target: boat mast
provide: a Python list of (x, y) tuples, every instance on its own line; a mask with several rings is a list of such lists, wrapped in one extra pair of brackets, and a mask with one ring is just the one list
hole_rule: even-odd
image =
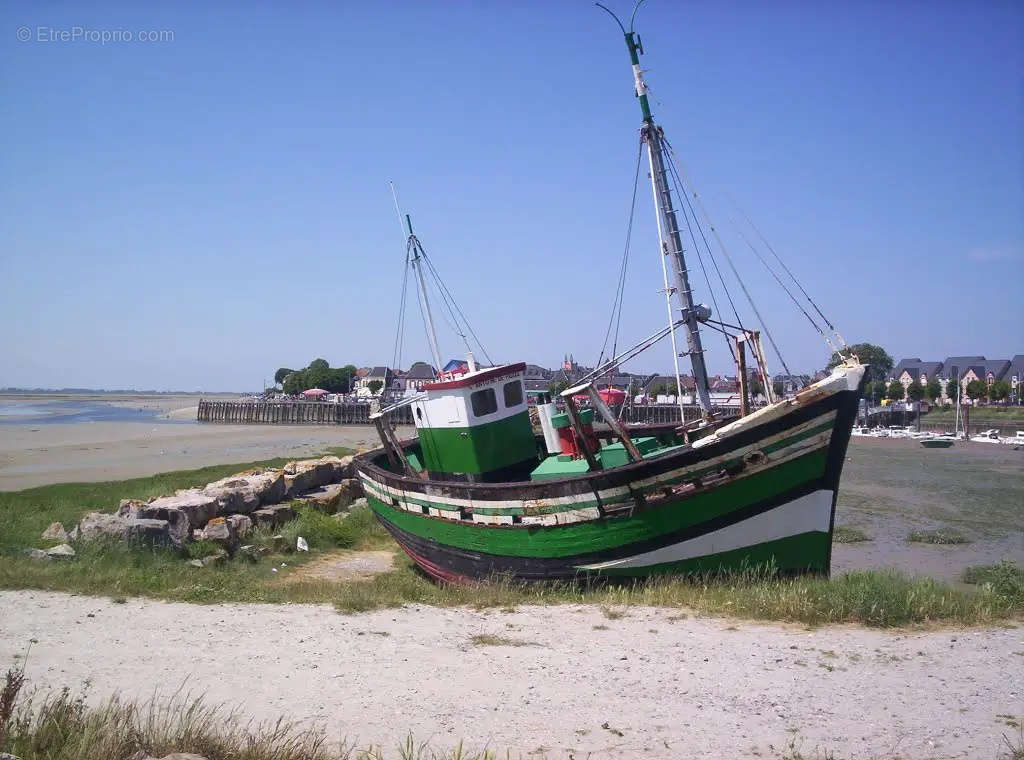
[(405, 219), (409, 234), (407, 248), (409, 259), (409, 264), (413, 270), (418, 284), (419, 297), (428, 340), (437, 372), (441, 372), (442, 366), (435, 328), (427, 295), (425, 280), (422, 270), (421, 245), (412, 230), (410, 215), (406, 214)]
[(664, 158), (664, 136), (662, 128), (654, 122), (638, 55), (644, 51), (639, 36), (632, 31), (625, 31), (620, 22), (630, 56), (634, 77), (635, 93), (639, 100), (643, 116), (642, 137), (647, 146), (652, 184), (659, 224), (659, 236), (667, 235), (661, 242), (663, 256), (673, 258), (677, 293), (682, 302), (681, 317), (686, 324), (688, 351), (696, 385), (697, 400), (706, 418), (711, 414), (709, 384), (698, 323), (710, 318), (710, 309), (703, 305), (695, 306), (689, 282), (681, 237), (670, 189), (667, 182)]

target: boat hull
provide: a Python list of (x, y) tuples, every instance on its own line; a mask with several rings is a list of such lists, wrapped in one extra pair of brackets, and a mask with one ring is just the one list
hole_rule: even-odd
[(626, 466), (585, 475), (535, 483), (458, 484), (407, 477), (387, 471), (381, 451), (358, 456), (356, 466), (370, 505), (379, 520), (420, 568), (439, 580), (458, 583), (480, 581), (499, 574), (519, 580), (569, 580), (583, 576), (628, 577), (728, 569), (769, 562), (785, 573), (829, 573), (836, 494), (858, 401), (862, 367), (813, 387), (802, 395), (728, 425), (706, 440)]

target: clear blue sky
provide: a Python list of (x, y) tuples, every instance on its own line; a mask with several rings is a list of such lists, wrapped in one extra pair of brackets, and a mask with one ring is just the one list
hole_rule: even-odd
[[(606, 14), (582, 2), (5, 3), (0, 16), (0, 135), (0, 385), (254, 390), (280, 366), (303, 366), (320, 355), (333, 364), (385, 364), (391, 360), (404, 244), (386, 181), (394, 180), (418, 232), (494, 359), (557, 364), (566, 350), (592, 363), (602, 343), (624, 238), (640, 117), (622, 37)], [(651, 0), (638, 16), (655, 113), (694, 178), (794, 372), (813, 370), (827, 361), (826, 347), (730, 229), (733, 200), (756, 221), (849, 341), (878, 341), (896, 357), (977, 353), (1000, 358), (1024, 351), (1024, 10), (1019, 2), (710, 3)], [(648, 334), (665, 322), (649, 190), (642, 186), (622, 329), (623, 340)], [(76, 26), (95, 31), (171, 30), (174, 41), (140, 43), (58, 39)], [(414, 308), (403, 364), (429, 356)], [(668, 347), (655, 349), (628, 369), (668, 370)], [(711, 371), (732, 371), (723, 343), (708, 338)], [(442, 329), (442, 352), (459, 354), (455, 337)]]

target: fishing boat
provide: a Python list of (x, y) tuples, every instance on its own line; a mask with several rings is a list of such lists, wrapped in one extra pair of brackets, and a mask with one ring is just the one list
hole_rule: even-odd
[[(682, 192), (670, 145), (652, 115), (639, 55), (643, 53), (639, 36), (616, 19), (623, 33), (632, 65), (634, 93), (642, 111), (641, 144), (650, 173), (669, 317), (667, 326), (603, 362), (553, 398), (542, 393), (534, 410), (540, 430), (533, 429), (524, 387), (525, 363), (478, 363), (470, 351), (465, 362), (442, 372), (415, 395), (383, 408), (372, 416), (383, 445), (353, 460), (371, 510), (418, 567), (437, 580), (454, 583), (480, 582), (496, 576), (527, 581), (630, 577), (719, 570), (771, 562), (783, 573), (829, 573), (837, 490), (867, 368), (847, 351), (829, 375), (787, 398), (776, 397), (758, 329), (714, 319), (710, 308), (693, 300), (675, 198), (695, 216), (690, 197)], [(678, 384), (680, 355), (689, 358), (695, 383), (696, 419), (689, 421), (679, 392), (680, 420), (667, 424), (625, 424), (598, 389), (602, 377), (669, 336)], [(735, 359), (740, 386), (740, 415), (731, 417), (712, 406), (702, 336), (705, 329), (724, 334)], [(415, 278), (429, 346), (438, 370), (443, 367), (425, 281), (434, 270), (406, 215), (406, 261)], [(749, 401), (747, 350), (763, 384), (767, 405), (754, 409)], [(394, 427), (398, 410), (409, 407), (418, 436), (400, 441)], [(801, 285), (800, 290), (840, 342), (842, 338)], [(448, 288), (438, 289), (452, 318), (462, 313), (448, 304)], [(686, 337), (685, 353), (676, 349), (676, 332)]]

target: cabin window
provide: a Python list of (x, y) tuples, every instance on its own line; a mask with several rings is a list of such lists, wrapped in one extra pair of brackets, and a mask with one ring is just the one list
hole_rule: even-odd
[(471, 405), (474, 416), (479, 417), (485, 416), (493, 413), (497, 411), (497, 401), (495, 392), (493, 388), (487, 388), (471, 393)]
[(504, 385), (503, 390), (505, 408), (515, 407), (521, 404), (523, 400), (523, 393), (521, 381), (515, 380)]

